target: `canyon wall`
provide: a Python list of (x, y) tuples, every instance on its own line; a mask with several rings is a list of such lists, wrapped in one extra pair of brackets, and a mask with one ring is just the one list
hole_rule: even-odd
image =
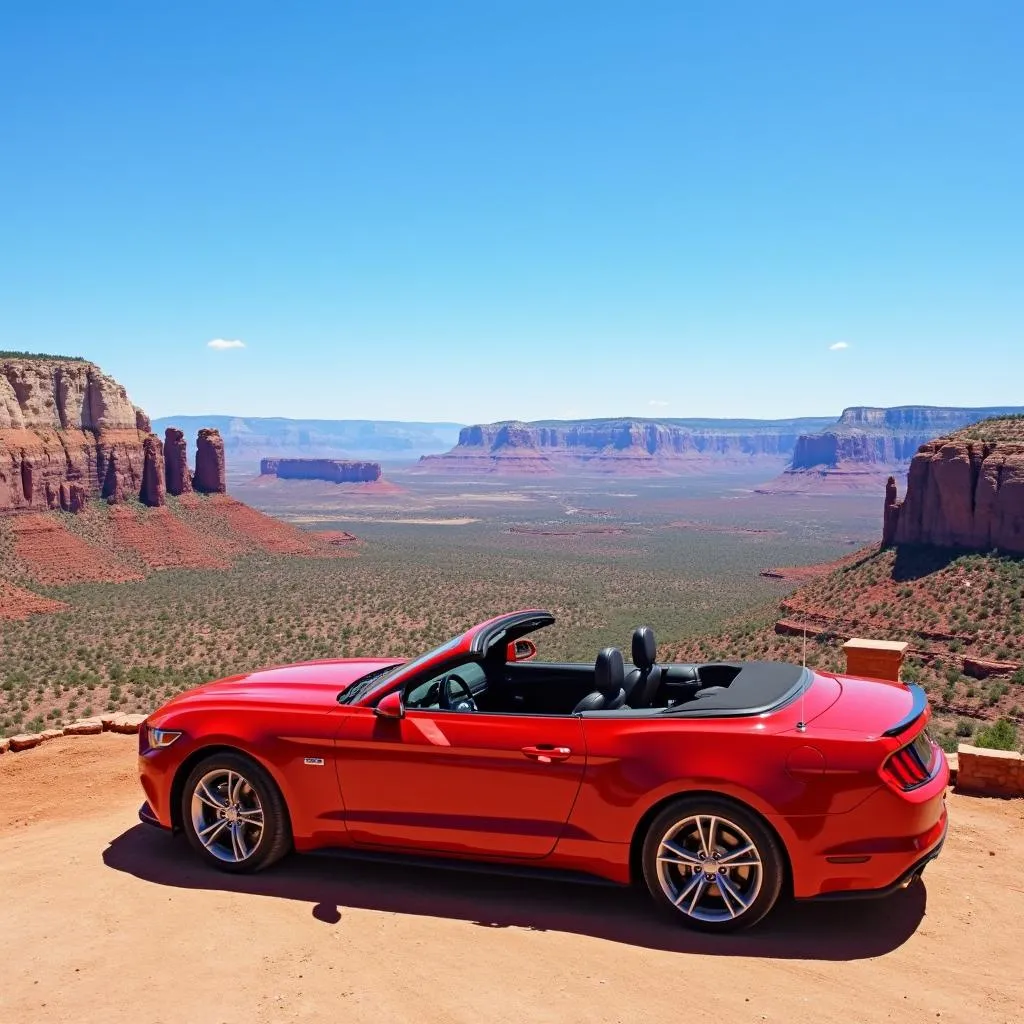
[(379, 463), (326, 459), (308, 459), (266, 458), (261, 460), (260, 475), (271, 476), (287, 480), (317, 480), (335, 483), (352, 483), (375, 482), (381, 478), (382, 472)]
[[(124, 387), (91, 363), (79, 360), (0, 357), (0, 512), (58, 509), (79, 512), (88, 500), (102, 498), (114, 503), (136, 498), (151, 506), (163, 505), (167, 491), (164, 444), (150, 430), (149, 418), (131, 402)], [(218, 464), (204, 465), (204, 481), (214, 490), (224, 491), (223, 455)], [(168, 493), (178, 494), (188, 489), (191, 481), (186, 467), (182, 479), (177, 478)], [(180, 470), (179, 452), (176, 448), (175, 470)], [(216, 448), (216, 439), (210, 438), (206, 444)]]
[(887, 486), (884, 515), (883, 544), (922, 544), (985, 552), (996, 550), (1012, 554), (1024, 554), (1024, 440), (974, 440), (954, 437), (935, 440), (922, 446), (910, 463), (906, 493), (901, 502), (896, 496), (895, 479)]
[(758, 459), (782, 461), (789, 458), (802, 430), (828, 424), (831, 420), (688, 420), (606, 419), (579, 421), (498, 422), (462, 428), (457, 446), (447, 453), (422, 457), (419, 465), (422, 470), (549, 473), (586, 468), (603, 472), (673, 472), (708, 463), (746, 465)]

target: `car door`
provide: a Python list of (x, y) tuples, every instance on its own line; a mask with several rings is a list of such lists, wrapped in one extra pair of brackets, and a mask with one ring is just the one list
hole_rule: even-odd
[(400, 719), (378, 717), (369, 708), (356, 708), (342, 722), (336, 737), (336, 762), (349, 838), (357, 845), (539, 859), (551, 852), (563, 830), (580, 787), (586, 761), (582, 725), (578, 716), (502, 714), (411, 706)]

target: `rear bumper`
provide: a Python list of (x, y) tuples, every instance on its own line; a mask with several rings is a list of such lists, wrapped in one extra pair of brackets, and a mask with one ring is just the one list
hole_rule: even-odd
[(807, 834), (804, 842), (791, 845), (794, 896), (798, 899), (825, 897), (838, 899), (848, 895), (852, 898), (873, 894), (884, 895), (897, 889), (939, 853), (949, 827), (945, 796), (945, 765), (925, 787), (903, 794), (883, 786), (853, 811), (825, 816), (815, 824), (791, 818), (787, 824), (804, 827)]
[(829, 902), (847, 900), (885, 898), (907, 887), (922, 874), (926, 866), (940, 854), (945, 841), (948, 828), (948, 818), (943, 818), (941, 836), (937, 842), (924, 856), (920, 857), (912, 864), (893, 883), (877, 888), (864, 888), (825, 892), (812, 896), (802, 898), (800, 902)]

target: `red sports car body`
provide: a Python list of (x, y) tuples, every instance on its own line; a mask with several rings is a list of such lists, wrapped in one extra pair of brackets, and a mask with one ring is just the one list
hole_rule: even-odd
[(140, 734), (139, 766), (146, 799), (139, 816), (148, 823), (184, 832), (201, 856), (226, 870), (255, 870), (288, 852), (331, 847), (579, 871), (617, 883), (645, 882), (654, 898), (688, 925), (725, 931), (762, 918), (785, 889), (798, 899), (882, 895), (912, 882), (941, 847), (946, 828), (947, 761), (925, 731), (931, 710), (917, 686), (842, 676), (781, 663), (656, 664), (651, 630), (636, 630), (630, 667), (615, 648), (603, 650), (594, 665), (541, 663), (516, 657), (517, 650), (536, 651), (525, 635), (554, 621), (550, 613), (533, 609), (486, 621), (420, 658), (324, 661), (273, 668), (217, 681), (182, 694), (149, 716)]

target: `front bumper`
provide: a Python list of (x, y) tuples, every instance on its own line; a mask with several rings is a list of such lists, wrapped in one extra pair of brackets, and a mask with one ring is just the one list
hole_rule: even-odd
[(138, 813), (139, 820), (143, 823), (160, 829), (166, 832), (172, 831), (159, 820), (152, 810), (148, 802), (144, 802), (140, 807)]

